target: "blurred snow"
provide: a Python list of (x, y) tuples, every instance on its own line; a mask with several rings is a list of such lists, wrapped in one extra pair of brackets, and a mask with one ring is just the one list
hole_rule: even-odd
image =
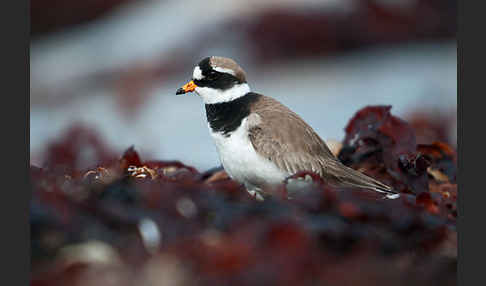
[[(323, 139), (343, 139), (343, 130), (348, 121), (357, 110), (367, 105), (380, 104), (392, 104), (392, 114), (403, 116), (419, 107), (428, 107), (450, 112), (456, 110), (457, 102), (456, 43), (451, 42), (372, 49), (332, 58), (323, 58), (269, 66), (259, 70), (240, 62), (247, 71), (249, 83), (253, 90), (275, 98), (288, 106), (304, 118)], [(66, 128), (76, 122), (94, 125), (108, 142), (121, 151), (133, 144), (144, 158), (167, 160), (177, 159), (202, 170), (219, 165), (217, 154), (208, 133), (203, 104), (196, 96), (175, 96), (176, 89), (188, 80), (193, 67), (188, 65), (186, 75), (169, 79), (151, 92), (152, 96), (143, 104), (141, 115), (128, 121), (120, 111), (113, 90), (104, 88), (97, 89), (88, 97), (79, 97), (57, 108), (42, 105), (31, 106), (30, 129), (31, 164), (41, 164), (42, 159), (38, 154), (50, 140), (55, 138)]]

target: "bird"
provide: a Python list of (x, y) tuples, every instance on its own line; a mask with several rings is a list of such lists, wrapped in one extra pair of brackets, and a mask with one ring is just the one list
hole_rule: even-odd
[(275, 99), (252, 91), (247, 81), (245, 71), (231, 58), (215, 56), (203, 58), (194, 68), (191, 80), (176, 91), (177, 95), (194, 92), (201, 97), (204, 104), (209, 131), (217, 150), (221, 164), (229, 177), (243, 185), (250, 194), (260, 200), (267, 196), (266, 189), (279, 185), (292, 175), (302, 171), (309, 171), (317, 174), (327, 183), (333, 186), (359, 188), (382, 193), (385, 198), (395, 199), (400, 195), (389, 186), (341, 163), (315, 131), (297, 114)]

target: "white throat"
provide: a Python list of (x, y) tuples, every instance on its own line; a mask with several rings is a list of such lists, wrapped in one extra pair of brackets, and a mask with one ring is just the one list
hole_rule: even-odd
[(250, 92), (250, 87), (246, 82), (241, 84), (235, 84), (232, 88), (225, 90), (221, 90), (205, 87), (196, 87), (195, 92), (200, 96), (201, 96), (205, 104), (213, 104), (232, 101), (233, 100), (243, 96), (249, 92)]

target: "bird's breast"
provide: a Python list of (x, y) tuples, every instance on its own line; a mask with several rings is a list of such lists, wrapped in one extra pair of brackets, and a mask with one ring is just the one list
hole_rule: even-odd
[(233, 132), (226, 134), (214, 131), (209, 125), (210, 132), (216, 146), (222, 165), (229, 176), (241, 183), (254, 185), (271, 184), (277, 184), (285, 180), (286, 174), (277, 167), (274, 163), (258, 154), (255, 150), (249, 138), (247, 124), (248, 119), (244, 118), (241, 122), (240, 126), (236, 128)]

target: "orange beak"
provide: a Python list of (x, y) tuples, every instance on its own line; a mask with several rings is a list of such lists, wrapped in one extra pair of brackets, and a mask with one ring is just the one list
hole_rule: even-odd
[(191, 80), (191, 81), (187, 83), (176, 91), (176, 95), (183, 94), (190, 92), (193, 92), (197, 86), (194, 82), (194, 81)]

